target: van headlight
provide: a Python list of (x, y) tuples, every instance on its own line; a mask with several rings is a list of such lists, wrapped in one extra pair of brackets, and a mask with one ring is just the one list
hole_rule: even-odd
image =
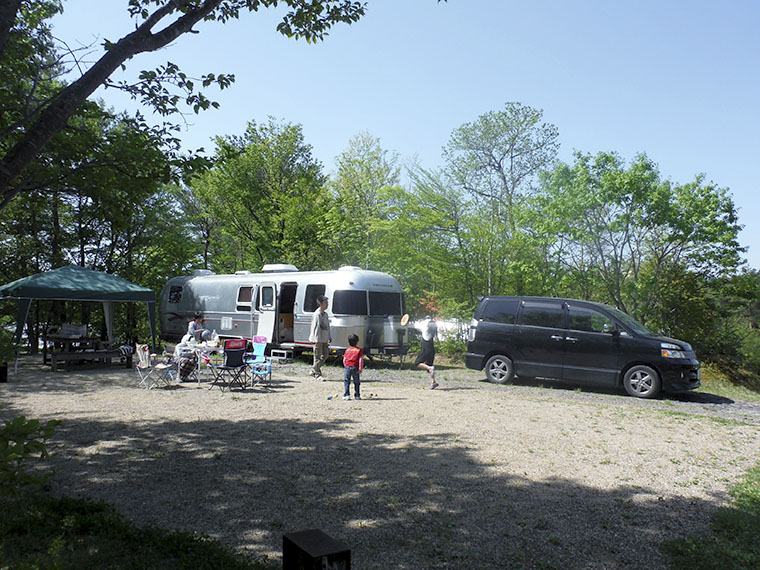
[(688, 358), (685, 351), (679, 346), (674, 344), (668, 343), (661, 343), (661, 356), (667, 358), (686, 359)]

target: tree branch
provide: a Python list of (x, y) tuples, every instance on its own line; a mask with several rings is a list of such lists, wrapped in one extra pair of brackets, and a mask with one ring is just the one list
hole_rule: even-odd
[(17, 184), (14, 190), (11, 185), (54, 135), (60, 131), (77, 108), (117, 69), (127, 60), (138, 53), (155, 50), (168, 44), (182, 34), (190, 30), (193, 25), (211, 13), (224, 0), (208, 0), (193, 10), (186, 13), (158, 34), (150, 34), (150, 28), (177, 9), (171, 1), (157, 10), (135, 31), (109, 46), (105, 54), (85, 73), (78, 79), (60, 91), (39, 114), (26, 131), (20, 140), (10, 149), (0, 162), (0, 209), (11, 197), (24, 189)]

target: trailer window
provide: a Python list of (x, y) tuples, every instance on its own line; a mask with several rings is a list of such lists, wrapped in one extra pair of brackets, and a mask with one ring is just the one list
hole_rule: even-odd
[(367, 291), (345, 290), (335, 291), (333, 296), (332, 309), (333, 314), (360, 315), (368, 315), (367, 304)]
[(243, 286), (238, 289), (237, 303), (236, 308), (237, 311), (250, 311), (252, 307), (252, 294), (253, 286)]
[(274, 307), (275, 301), (274, 287), (270, 285), (265, 286), (261, 287), (260, 292), (260, 303), (259, 308), (262, 310), (270, 310)]
[(375, 315), (388, 316), (388, 315), (399, 316), (403, 315), (403, 299), (401, 293), (380, 291), (369, 291), (369, 314), (375, 316)]
[(180, 286), (171, 286), (169, 291), (168, 298), (168, 303), (178, 303), (181, 301), (183, 288)]
[(317, 297), (325, 294), (326, 289), (325, 285), (316, 285), (312, 284), (307, 286), (305, 291), (304, 306), (304, 312), (314, 312), (318, 308)]

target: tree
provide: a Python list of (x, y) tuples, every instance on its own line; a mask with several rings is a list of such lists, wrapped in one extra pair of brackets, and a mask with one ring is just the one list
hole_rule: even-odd
[[(43, 185), (28, 192), (23, 203), (16, 200), (0, 213), (0, 275), (5, 282), (70, 263), (114, 273), (148, 286), (160, 288), (166, 280), (166, 274), (183, 272), (196, 252), (186, 246), (191, 243), (185, 232), (185, 224), (165, 186), (170, 162), (164, 154), (164, 140), (147, 132), (131, 118), (115, 115), (94, 103), (88, 102), (78, 112), (64, 134), (57, 135), (46, 149), (43, 162), (35, 163), (34, 169)], [(48, 321), (48, 311), (63, 319), (65, 308), (61, 301), (43, 303), (42, 313), (33, 322)], [(124, 324), (123, 330), (134, 330), (138, 322), (135, 318), (137, 307), (125, 308), (132, 318)], [(85, 313), (91, 307), (77, 303), (77, 309), (83, 311), (82, 322), (88, 322)], [(35, 311), (39, 310), (40, 303), (35, 303)]]
[(449, 177), (475, 199), (484, 202), (493, 213), (494, 219), (505, 224), (509, 231), (514, 233), (518, 227), (515, 213), (517, 204), (529, 194), (540, 170), (550, 164), (555, 157), (559, 146), (557, 129), (553, 124), (541, 123), (543, 112), (518, 103), (506, 103), (504, 111), (492, 111), (481, 116), (474, 122), (463, 125), (454, 131), (444, 151)]
[(348, 149), (336, 158), (337, 172), (327, 184), (332, 193), (332, 206), (326, 214), (326, 224), (325, 241), (330, 243), (336, 257), (341, 264), (357, 265), (369, 269), (383, 269), (377, 264), (383, 256), (381, 250), (389, 245), (384, 225), (393, 211), (393, 189), (399, 185), (400, 169), (397, 165), (397, 156), (382, 149), (379, 139), (364, 132), (350, 139)]
[(225, 249), (218, 249), (213, 256), (215, 268), (228, 270), (247, 269), (267, 263), (282, 262), (293, 263), (304, 269), (318, 268), (324, 261), (324, 252), (327, 248), (321, 240), (324, 212), (330, 208), (330, 199), (324, 187), (325, 181), (320, 164), (312, 157), (311, 146), (305, 143), (300, 125), (278, 123), (272, 118), (261, 126), (250, 121), (244, 136), (217, 137), (217, 149), (214, 167), (193, 179), (190, 184), (205, 209), (219, 223), (217, 239)]
[(476, 121), (462, 125), (453, 132), (444, 150), (446, 183), (459, 188), (477, 211), (472, 218), (481, 220), (477, 248), (483, 263), (480, 268), (487, 281), (479, 293), (494, 294), (499, 292), (524, 293), (536, 274), (538, 258), (532, 252), (538, 246), (525, 224), (528, 198), (533, 194), (540, 171), (548, 166), (555, 157), (559, 146), (557, 128), (542, 121), (543, 112), (515, 102), (506, 104), (504, 110), (484, 113)]
[(698, 176), (693, 183), (681, 185), (662, 180), (656, 165), (644, 155), (637, 156), (628, 168), (616, 153), (600, 153), (595, 156), (576, 153), (573, 166), (560, 163), (543, 178), (543, 193), (537, 201), (541, 232), (554, 240), (552, 253), (567, 269), (580, 277), (580, 282), (598, 283), (600, 288), (593, 291), (595, 298), (610, 302), (625, 311), (640, 316), (643, 306), (657, 306), (661, 283), (667, 281), (669, 272), (676, 271), (672, 278), (686, 284), (689, 271), (701, 275), (703, 279), (728, 274), (738, 268), (740, 248), (737, 239), (740, 228), (733, 202), (725, 190), (704, 182), (704, 177)]
[[(243, 10), (255, 12), (260, 9), (284, 4), (290, 9), (276, 28), (289, 37), (304, 38), (310, 42), (323, 39), (333, 25), (340, 22), (353, 23), (365, 14), (365, 3), (352, 0), (129, 0), (129, 13), (142, 21), (135, 30), (115, 42), (104, 42), (105, 53), (75, 81), (68, 85), (51, 83), (51, 76), (44, 77), (48, 91), (42, 100), (37, 101), (35, 79), (48, 63), (29, 70), (20, 80), (29, 84), (23, 94), (26, 101), (34, 104), (26, 106), (27, 112), (4, 131), (0, 146), (0, 208), (6, 207), (13, 197), (29, 188), (30, 182), (26, 170), (55, 135), (63, 129), (73, 114), (99, 86), (107, 83), (110, 76), (135, 55), (160, 49), (193, 29), (200, 22), (210, 20), (222, 22), (238, 18)], [(34, 0), (11, 0), (3, 3), (0, 13), (0, 77), (16, 77), (10, 73), (21, 65), (21, 46), (32, 44), (35, 37), (46, 43), (49, 37), (44, 20), (61, 8), (58, 2)], [(129, 92), (165, 116), (179, 112), (178, 103), (183, 99), (195, 112), (216, 105), (197, 90), (195, 82), (173, 64), (169, 63), (156, 70), (141, 72), (138, 83), (114, 85)], [(215, 82), (222, 89), (235, 80), (233, 76), (208, 74), (199, 81), (204, 88)], [(181, 96), (169, 88), (178, 90)], [(45, 53), (53, 55), (48, 48)]]

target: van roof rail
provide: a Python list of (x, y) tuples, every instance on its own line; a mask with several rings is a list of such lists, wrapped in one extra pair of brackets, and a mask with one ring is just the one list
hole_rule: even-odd
[(214, 273), (213, 271), (206, 269), (195, 269), (193, 272), (193, 276), (202, 276), (213, 275)]

